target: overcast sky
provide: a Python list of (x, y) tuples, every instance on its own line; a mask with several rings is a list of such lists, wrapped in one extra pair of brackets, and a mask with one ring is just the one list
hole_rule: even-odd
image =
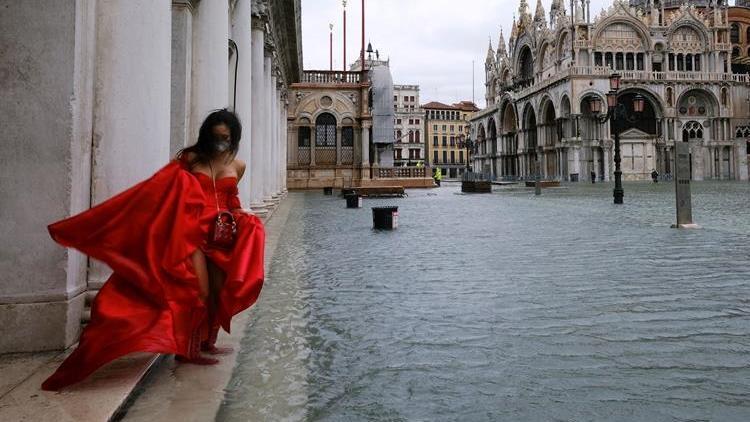
[[(507, 43), (509, 37), (514, 13), (517, 13), (519, 0), (366, 0), (366, 42), (371, 41), (374, 49), (379, 50), (381, 59), (390, 58), (390, 66), (395, 84), (419, 84), (422, 104), (432, 101), (451, 103), (472, 99), (472, 59), (474, 63), (474, 95), (478, 106), (484, 107), (484, 65), (490, 36), (495, 50), (501, 26)], [(334, 70), (342, 69), (343, 54), (342, 35), (342, 0), (302, 0), (302, 35), (304, 66), (305, 70), (327, 70), (329, 66), (329, 24), (334, 23)], [(361, 0), (348, 0), (347, 5), (347, 60), (350, 65), (358, 57), (361, 43)], [(604, 0), (591, 0), (591, 18), (598, 14), (604, 4), (612, 4)], [(547, 19), (552, 0), (542, 0)], [(536, 7), (536, 0), (530, 0), (529, 6), (532, 17)], [(570, 0), (563, 0), (568, 6)]]

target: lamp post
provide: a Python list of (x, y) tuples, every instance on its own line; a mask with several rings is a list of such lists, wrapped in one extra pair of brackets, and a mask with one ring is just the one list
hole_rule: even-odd
[(615, 179), (615, 184), (613, 195), (615, 204), (623, 204), (624, 192), (622, 185), (621, 156), (620, 149), (620, 141), (619, 137), (621, 129), (621, 123), (627, 120), (631, 122), (635, 121), (644, 108), (645, 100), (640, 94), (636, 94), (633, 103), (633, 108), (634, 116), (629, 112), (626, 106), (618, 101), (618, 92), (620, 88), (620, 80), (621, 76), (617, 73), (610, 75), (610, 90), (607, 94), (607, 114), (601, 114), (602, 105), (600, 98), (594, 98), (590, 100), (590, 105), (591, 111), (598, 119), (601, 124), (605, 123), (608, 119), (611, 121), (614, 134), (615, 151), (614, 156), (615, 169), (614, 173)]
[(470, 152), (474, 147), (474, 142), (470, 138), (466, 137), (461, 133), (458, 137), (458, 141), (457, 146), (462, 149), (466, 149), (467, 154), (466, 155), (466, 172), (471, 172), (470, 163)]

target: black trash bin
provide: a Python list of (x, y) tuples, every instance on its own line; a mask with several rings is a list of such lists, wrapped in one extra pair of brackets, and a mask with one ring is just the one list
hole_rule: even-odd
[(332, 195), (333, 193), (333, 188), (331, 187), (324, 187), (324, 195)]
[(362, 206), (362, 197), (356, 194), (351, 194), (345, 195), (346, 202), (347, 204), (347, 208), (361, 208)]
[(372, 207), (373, 215), (373, 225), (375, 229), (388, 230), (393, 230), (397, 228), (398, 222), (398, 206), (387, 206), (385, 207)]

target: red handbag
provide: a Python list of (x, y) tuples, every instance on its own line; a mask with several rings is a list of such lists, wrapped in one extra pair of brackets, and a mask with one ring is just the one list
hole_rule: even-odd
[(225, 210), (224, 211), (220, 210), (216, 190), (215, 178), (211, 164), (209, 163), (215, 196), (217, 211), (217, 215), (216, 220), (210, 231), (208, 244), (210, 248), (223, 249), (230, 249), (234, 246), (237, 230), (237, 223), (232, 213)]

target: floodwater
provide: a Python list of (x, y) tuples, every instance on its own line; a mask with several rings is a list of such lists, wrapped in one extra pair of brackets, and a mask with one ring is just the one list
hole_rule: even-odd
[[(291, 212), (281, 237), (261, 299), (253, 310), (237, 365), (216, 420), (398, 421), (749, 421), (750, 413), (750, 183), (693, 182), (693, 217), (701, 230), (674, 230), (674, 184), (625, 183), (625, 205), (612, 205), (612, 184), (572, 184), (546, 190), (537, 198), (529, 188), (496, 186), (492, 194), (463, 195), (456, 183), (433, 190), (414, 190), (404, 199), (366, 200), (363, 210), (345, 209), (345, 200), (316, 192), (290, 193)], [(399, 229), (393, 232), (372, 231), (371, 205), (399, 205)]]

